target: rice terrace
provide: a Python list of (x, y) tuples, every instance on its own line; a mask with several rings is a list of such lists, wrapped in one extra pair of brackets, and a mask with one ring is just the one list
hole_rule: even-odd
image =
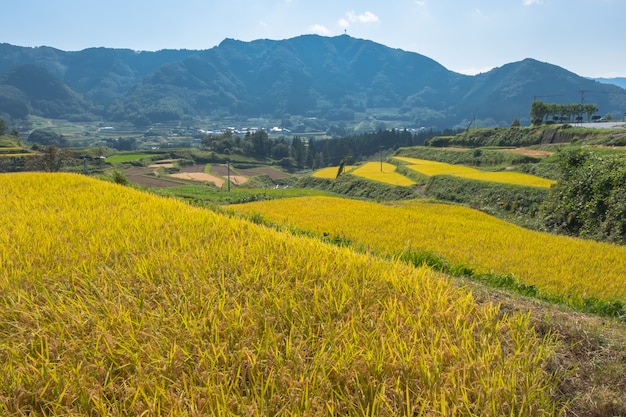
[[(69, 150), (35, 147), (3, 135), (5, 170), (0, 176), (0, 353), (0, 415), (309, 416), (626, 416), (626, 247), (620, 223), (626, 162), (622, 148), (595, 144), (593, 149), (573, 145), (495, 146), (394, 146), (383, 153), (377, 144), (369, 156), (332, 158), (323, 155), (359, 142), (353, 138), (314, 140), (265, 139), (292, 156), (281, 159), (253, 157), (242, 149), (253, 149), (253, 138), (240, 139), (238, 151), (215, 152), (231, 135), (226, 133), (198, 147), (118, 152), (105, 147), (84, 148), (72, 155)], [(468, 135), (488, 136), (478, 129), (451, 137), (432, 136), (433, 141), (469, 141)], [(362, 141), (385, 137), (404, 140), (405, 132), (364, 133)]]

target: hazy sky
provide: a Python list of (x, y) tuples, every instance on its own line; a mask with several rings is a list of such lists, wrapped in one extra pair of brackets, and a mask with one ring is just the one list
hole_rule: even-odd
[(0, 42), (21, 46), (50, 46), (64, 50), (78, 50), (98, 46), (147, 50), (172, 49), (210, 49), (227, 37), (247, 41), (264, 38), (279, 40), (312, 33), (328, 36), (347, 34), (389, 46), (419, 53), (435, 60), (451, 70), (471, 75), (529, 57), (561, 66), (582, 76), (599, 77), (626, 76), (626, 37), (622, 28), (626, 21), (626, 0), (260, 0), (5, 0), (2, 5), (2, 20), (0, 24)]

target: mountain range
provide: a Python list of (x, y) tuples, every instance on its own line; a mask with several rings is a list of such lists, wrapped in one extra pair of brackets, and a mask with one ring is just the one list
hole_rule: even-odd
[(74, 120), (99, 120), (131, 122), (140, 125), (200, 117), (269, 117), (279, 119), (291, 116), (325, 119), (332, 122), (350, 121), (359, 116), (392, 118), (410, 126), (446, 128), (476, 120), (485, 125), (508, 125), (516, 118), (528, 124), (530, 106), (534, 99), (553, 103), (594, 103), (602, 115), (610, 114), (621, 119), (626, 109), (626, 90), (616, 85), (585, 78), (560, 67), (528, 58), (473, 76), (453, 72), (426, 56), (343, 35), (335, 37), (305, 35), (285, 40), (259, 40), (248, 42), (226, 39), (217, 46), (206, 50), (164, 50), (152, 52), (105, 48), (91, 48), (79, 51), (64, 51), (49, 47), (23, 47), (0, 43), (0, 117), (21, 120), (33, 115)]

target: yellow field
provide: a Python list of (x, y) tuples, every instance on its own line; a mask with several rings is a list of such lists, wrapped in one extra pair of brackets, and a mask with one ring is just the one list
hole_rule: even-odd
[[(329, 167), (318, 170), (312, 174), (312, 176), (317, 178), (334, 179), (337, 177), (337, 174), (339, 167), (337, 166), (333, 167)], [(344, 166), (344, 173), (350, 170), (355, 167), (353, 166)]]
[(380, 162), (367, 162), (351, 172), (351, 174), (376, 181), (394, 185), (406, 186), (415, 185), (414, 181), (396, 172), (397, 167), (395, 165), (382, 162), (382, 171)]
[[(0, 174), (0, 398), (0, 415), (120, 415), (217, 416), (249, 415), (444, 416), (554, 415), (556, 406), (551, 399), (556, 390), (543, 366), (551, 355), (550, 343), (537, 338), (526, 315), (503, 315), (494, 307), (476, 304), (472, 296), (427, 268), (414, 268), (266, 228), (128, 188), (72, 174), (29, 174)], [(335, 206), (323, 227), (335, 228), (332, 218), (349, 208), (343, 200), (307, 200), (315, 207)], [(307, 199), (289, 202), (289, 210), (299, 218)], [(393, 209), (405, 219), (420, 218), (419, 209)], [(354, 206), (359, 212), (366, 208), (384, 213), (378, 205)], [(357, 229), (368, 222), (355, 221)], [(369, 232), (380, 236), (384, 229)]]
[(394, 159), (407, 163), (407, 167), (417, 172), (428, 176), (443, 175), (449, 175), (478, 180), (513, 184), (526, 186), (543, 187), (550, 187), (555, 181), (527, 174), (512, 172), (487, 172), (464, 166), (406, 157), (394, 157)]
[(345, 238), (379, 253), (396, 254), (406, 250), (435, 252), (452, 262), (468, 265), (483, 273), (513, 274), (528, 285), (534, 285), (550, 294), (575, 299), (593, 298), (626, 300), (626, 247), (559, 236), (527, 230), (469, 208), (418, 201), (399, 203), (394, 207), (380, 204), (336, 198), (312, 197), (277, 201), (269, 201), (233, 206), (236, 210), (262, 213), (264, 218), (278, 222), (287, 222), (303, 229)]
[(26, 156), (31, 157), (29, 156), (34, 156), (37, 155), (31, 152), (32, 153), (15, 153), (11, 154), (7, 153), (6, 154), (0, 153), (0, 157), (6, 157), (4, 158), (13, 157), (21, 157)]

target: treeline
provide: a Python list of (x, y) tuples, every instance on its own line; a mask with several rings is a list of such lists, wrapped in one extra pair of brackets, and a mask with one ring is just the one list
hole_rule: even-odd
[(354, 135), (333, 139), (318, 140), (296, 136), (290, 140), (284, 137), (275, 139), (270, 137), (265, 130), (259, 130), (252, 132), (248, 132), (242, 137), (233, 135), (230, 131), (217, 135), (207, 135), (202, 140), (203, 146), (217, 153), (227, 154), (238, 153), (261, 159), (266, 158), (276, 161), (285, 168), (308, 169), (318, 169), (323, 167), (337, 165), (342, 161), (346, 163), (370, 158), (380, 152), (401, 147), (423, 145), (428, 139), (440, 135), (451, 135), (459, 132), (448, 128), (444, 131), (424, 130), (414, 133), (407, 130), (392, 129)]
[(545, 103), (541, 101), (534, 101), (531, 106), (530, 114), (532, 123), (536, 125), (539, 125), (545, 122), (549, 123), (550, 122), (565, 123), (572, 122), (582, 122), (584, 113), (587, 117), (587, 121), (591, 121), (592, 115), (598, 111), (596, 104), (585, 104), (581, 103), (571, 104)]

